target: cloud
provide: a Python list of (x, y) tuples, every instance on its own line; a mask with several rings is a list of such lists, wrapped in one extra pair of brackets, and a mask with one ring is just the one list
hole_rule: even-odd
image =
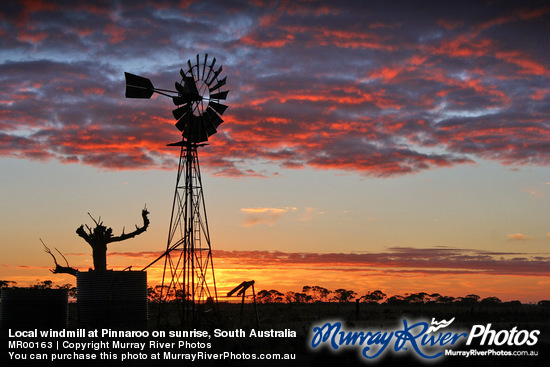
[(544, 192), (543, 192), (538, 189), (529, 187), (526, 187), (522, 189), (522, 192), (525, 192), (529, 193), (530, 196), (536, 198), (541, 198), (545, 196)]
[[(105, 169), (175, 169), (178, 151), (165, 145), (182, 137), (173, 125), (171, 100), (158, 96), (149, 101), (124, 99), (124, 70), (147, 76), (160, 88), (170, 88), (179, 78), (179, 69), (198, 52), (216, 56), (228, 78), (229, 95), (223, 124), (201, 152), (202, 166), (216, 175), (238, 177), (271, 177), (279, 168), (341, 170), (376, 177), (386, 177), (466, 164), (486, 159), (508, 166), (550, 166), (549, 83), (550, 76), (545, 25), (550, 21), (550, 8), (543, 2), (492, 3), (458, 2), (450, 5), (434, 2), (419, 5), (401, 0), (374, 7), (358, 0), (331, 4), (306, 2), (223, 2), (209, 0), (171, 7), (165, 4), (128, 2), (98, 5), (63, 2), (0, 4), (0, 46), (3, 52), (0, 61), (0, 156), (34, 160), (56, 160), (63, 163), (83, 164)], [(251, 163), (270, 163), (264, 171), (253, 170)]]
[(508, 234), (507, 236), (508, 240), (519, 241), (524, 241), (533, 239), (533, 237), (521, 233), (517, 233), (515, 234)]
[[(360, 253), (356, 252), (348, 253), (290, 252), (276, 251), (242, 251), (212, 250), (216, 267), (237, 266), (243, 269), (264, 269), (272, 266), (291, 269), (296, 268), (304, 270), (335, 270), (349, 272), (359, 272), (370, 271), (391, 274), (409, 273), (418, 275), (445, 274), (451, 275), (470, 274), (525, 276), (550, 276), (550, 253), (501, 252), (439, 246), (426, 248), (400, 247), (393, 247), (381, 252)], [(109, 252), (109, 256), (123, 258), (140, 259), (142, 263), (146, 264), (162, 255), (162, 252), (134, 252), (114, 251)], [(65, 254), (71, 256), (80, 254)]]
[(214, 257), (228, 259), (242, 265), (263, 267), (268, 266), (298, 266), (305, 269), (336, 269), (350, 271), (363, 271), (367, 269), (376, 269), (394, 273), (409, 272), (420, 274), (471, 274), (540, 276), (544, 274), (550, 275), (550, 257), (546, 254), (539, 256), (524, 253), (496, 252), (444, 247), (426, 248), (393, 247), (386, 252), (374, 253), (313, 253), (254, 251), (228, 251), (218, 250), (214, 251)]
[[(244, 226), (251, 226), (259, 224), (266, 224), (273, 227), (277, 221), (283, 216), (294, 212), (298, 212), (298, 208), (294, 207), (284, 207), (280, 208), (264, 207), (256, 207), (254, 208), (241, 208), (241, 212), (245, 213), (246, 217), (243, 223)], [(310, 221), (321, 215), (325, 214), (324, 212), (312, 207), (306, 207), (302, 210), (300, 210), (300, 216), (297, 220), (305, 222)]]
[(247, 214), (246, 218), (243, 224), (245, 226), (252, 226), (258, 224), (264, 223), (270, 226), (274, 226), (277, 221), (284, 215), (290, 212), (296, 211), (298, 208), (294, 207), (274, 208), (266, 207), (258, 207), (254, 208), (242, 208), (240, 211)]
[(301, 218), (300, 217), (300, 221), (305, 221), (305, 222), (313, 220), (317, 217), (325, 214), (325, 212), (313, 207), (304, 207), (304, 212)]
[[(244, 268), (259, 268), (264, 269), (272, 266), (292, 268), (299, 268), (305, 270), (334, 270), (351, 272), (371, 270), (377, 272), (382, 271), (389, 274), (412, 273), (420, 275), (441, 274), (457, 275), (464, 274), (504, 275), (525, 276), (550, 276), (550, 253), (534, 254), (519, 252), (502, 252), (446, 247), (441, 246), (429, 248), (394, 247), (382, 252), (362, 253), (327, 253), (305, 252), (257, 251), (237, 251), (213, 250), (213, 256), (216, 264), (230, 264)], [(109, 256), (137, 258), (145, 260), (158, 258), (161, 252), (111, 252)]]

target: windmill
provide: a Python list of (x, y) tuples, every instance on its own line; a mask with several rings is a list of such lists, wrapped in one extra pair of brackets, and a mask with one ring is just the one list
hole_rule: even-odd
[(181, 147), (171, 218), (166, 251), (143, 270), (164, 258), (164, 269), (162, 281), (161, 300), (166, 301), (175, 295), (183, 306), (180, 313), (183, 322), (197, 322), (200, 318), (206, 302), (217, 306), (217, 295), (209, 232), (197, 149), (205, 145), (209, 137), (216, 133), (218, 127), (223, 121), (221, 117), (228, 107), (220, 102), (226, 99), (228, 92), (220, 90), (226, 83), (227, 77), (221, 79), (222, 66), (215, 70), (216, 58), (209, 62), (207, 53), (202, 59), (198, 54), (195, 61), (188, 60), (186, 70), (180, 69), (181, 81), (175, 83), (175, 90), (156, 89), (149, 79), (125, 72), (126, 84), (126, 97), (148, 99), (155, 93), (171, 98), (176, 107), (172, 112), (176, 121), (175, 125), (182, 134), (182, 140), (168, 145)]

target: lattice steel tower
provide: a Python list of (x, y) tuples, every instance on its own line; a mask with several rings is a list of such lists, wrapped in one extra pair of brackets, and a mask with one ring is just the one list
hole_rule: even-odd
[(150, 80), (136, 75), (126, 73), (126, 98), (150, 98), (154, 92), (170, 97), (177, 107), (173, 112), (176, 121), (176, 126), (182, 133), (182, 140), (168, 145), (181, 147), (171, 218), (166, 250), (160, 257), (147, 266), (144, 270), (164, 257), (164, 267), (161, 298), (165, 302), (175, 300), (181, 307), (182, 322), (197, 322), (209, 306), (217, 309), (217, 293), (209, 232), (197, 148), (204, 146), (209, 136), (215, 134), (219, 125), (223, 122), (221, 118), (227, 107), (219, 102), (226, 99), (228, 91), (221, 91), (227, 78), (219, 79), (222, 67), (214, 71), (215, 58), (208, 65), (208, 54), (201, 60), (197, 54), (196, 63), (187, 60), (187, 71), (180, 70), (182, 81), (175, 83), (175, 91), (154, 88)]

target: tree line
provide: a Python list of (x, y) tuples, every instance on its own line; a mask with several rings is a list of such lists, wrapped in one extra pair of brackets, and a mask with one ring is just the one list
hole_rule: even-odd
[[(346, 303), (349, 302), (361, 302), (373, 304), (386, 304), (390, 305), (411, 304), (450, 304), (454, 303), (467, 304), (490, 304), (492, 305), (504, 303), (497, 297), (490, 297), (482, 298), (478, 295), (472, 294), (461, 297), (454, 297), (442, 295), (438, 293), (434, 293), (430, 294), (425, 292), (411, 293), (407, 293), (404, 295), (395, 295), (389, 296), (380, 290), (370, 291), (360, 297), (355, 291), (342, 288), (331, 291), (323, 287), (317, 286), (303, 286), (301, 293), (291, 291), (284, 293), (274, 290), (260, 290), (256, 296), (257, 303), (305, 303), (328, 302)], [(548, 304), (550, 301), (540, 301), (539, 304)], [(521, 303), (518, 301), (513, 301), (513, 303)]]
[[(76, 298), (77, 291), (76, 287), (69, 283), (62, 285), (54, 285), (51, 280), (38, 281), (38, 279), (35, 284), (24, 288), (39, 289), (67, 289), (69, 297)], [(16, 286), (17, 282), (13, 281), (0, 280), (0, 288), (19, 288)]]
[[(301, 292), (290, 291), (283, 293), (276, 290), (260, 290), (256, 295), (256, 302), (265, 304), (272, 303), (308, 303), (331, 302), (335, 303), (360, 302), (374, 304), (401, 305), (416, 304), (483, 304), (494, 305), (504, 303), (496, 296), (483, 298), (474, 294), (458, 297), (447, 296), (436, 293), (429, 294), (425, 292), (411, 293), (405, 293), (405, 295), (395, 295), (389, 296), (380, 290), (370, 291), (360, 297), (355, 291), (342, 288), (332, 291), (320, 286), (303, 286)], [(71, 298), (77, 298), (77, 288), (70, 284), (58, 285), (54, 286), (51, 279), (33, 284), (30, 288), (47, 289), (56, 288), (67, 289)], [(169, 287), (159, 285), (152, 287), (148, 287), (148, 299), (152, 302), (160, 302), (163, 288), (166, 293)], [(171, 289), (168, 293), (168, 300), (183, 299), (182, 291), (175, 291)], [(16, 282), (0, 280), (0, 288), (9, 287), (16, 287)], [(540, 300), (537, 305), (550, 306), (550, 300)], [(518, 301), (512, 301), (513, 304), (522, 304)]]

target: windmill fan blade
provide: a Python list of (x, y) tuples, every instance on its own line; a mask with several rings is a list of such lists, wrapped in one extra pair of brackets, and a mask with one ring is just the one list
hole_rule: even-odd
[(189, 115), (190, 118), (188, 122), (183, 131), (183, 135), (188, 141), (195, 142), (200, 142), (208, 140), (208, 136), (205, 128), (200, 119), (197, 118), (193, 115)]
[(175, 125), (179, 130), (183, 132), (185, 131), (189, 131), (189, 128), (194, 124), (196, 124), (196, 116), (195, 116), (187, 111), (185, 111)]
[(187, 93), (191, 95), (199, 95), (199, 94), (194, 77), (186, 77), (183, 89), (184, 89), (184, 93)]
[(202, 128), (197, 132), (196, 136), (193, 141), (197, 143), (201, 142), (208, 141), (208, 136), (206, 130), (207, 129)]
[(211, 122), (213, 126), (217, 128), (223, 121), (223, 119), (210, 107), (208, 107), (208, 108), (205, 115), (208, 116), (209, 121)]
[(224, 92), (214, 93), (216, 94), (211, 94), (210, 97), (212, 99), (225, 100), (229, 91), (222, 91)]
[(223, 114), (228, 107), (228, 106), (211, 101), (210, 100), (209, 107), (210, 107), (216, 111), (219, 115), (223, 115)]
[(199, 54), (197, 54), (196, 57), (196, 62), (197, 74), (197, 78), (200, 79), (200, 67)]
[(205, 115), (204, 118), (204, 123), (207, 135), (210, 136), (216, 133), (217, 132), (215, 124), (212, 122), (209, 115)]
[(188, 105), (184, 105), (172, 111), (174, 118), (177, 120), (181, 119), (189, 109), (189, 107)]
[(189, 59), (187, 63), (189, 68), (189, 73), (193, 76), (194, 76), (192, 68), (193, 68), (193, 67), (190, 60)]
[(205, 119), (198, 117), (191, 113), (185, 112), (175, 125), (182, 133), (183, 137), (187, 140), (191, 142), (196, 142), (196, 143), (208, 140), (209, 132), (215, 133), (215, 128), (213, 123), (207, 128), (205, 124)]
[(221, 80), (214, 86), (210, 88), (209, 87), (209, 92), (211, 93), (215, 90), (219, 88), (220, 88), (226, 84), (227, 77), (225, 77), (225, 78)]
[(208, 127), (207, 126), (206, 132), (208, 136), (208, 137), (213, 135), (217, 133), (217, 131), (215, 127), (211, 126), (210, 128)]
[(216, 62), (216, 58), (214, 57), (212, 62), (208, 70), (208, 72), (207, 76), (202, 79), (202, 80), (206, 82), (207, 81), (208, 81), (214, 66), (215, 62)]
[(208, 54), (205, 54), (204, 62), (203, 67), (202, 76), (203, 74), (203, 80), (205, 80), (204, 78), (206, 67), (208, 56)]
[(125, 72), (126, 86), (126, 98), (138, 98), (149, 99), (154, 92), (154, 87), (150, 80), (146, 78), (129, 73)]
[(184, 88), (183, 87), (180, 83), (176, 82), (175, 83), (175, 87), (178, 92), (178, 93), (182, 94), (184, 92)]
[(205, 127), (204, 126), (200, 126), (202, 127), (198, 130), (198, 140), (196, 140), (196, 142), (200, 142), (207, 141), (208, 139), (208, 135)]
[(176, 122), (175, 126), (182, 132), (183, 132), (187, 124), (187, 118), (184, 116)]
[[(214, 79), (215, 81), (217, 77), (222, 71), (223, 67), (221, 65), (220, 68), (216, 71), (214, 73), (212, 78), (209, 82), (205, 83), (209, 86), (214, 82)], [(205, 80), (207, 80), (206, 78)]]

